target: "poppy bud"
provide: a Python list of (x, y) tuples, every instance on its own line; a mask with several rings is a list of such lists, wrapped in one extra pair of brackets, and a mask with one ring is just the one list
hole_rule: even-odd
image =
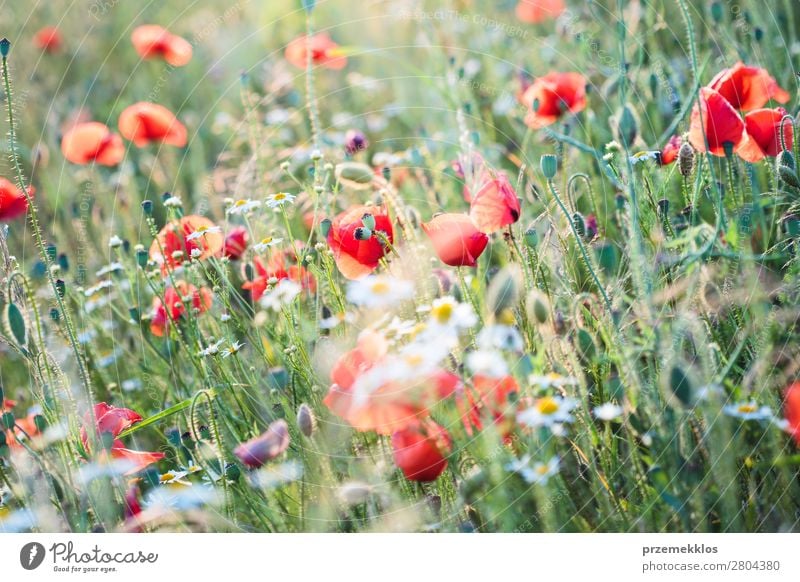
[(330, 231), (332, 224), (331, 220), (325, 217), (320, 223), (320, 232), (323, 238), (327, 238), (328, 234)]
[(789, 150), (781, 150), (776, 157), (776, 168), (782, 165), (788, 167), (795, 171), (796, 171), (796, 164), (795, 159), (793, 153)]
[(350, 129), (345, 135), (345, 150), (348, 155), (352, 156), (358, 152), (366, 149), (370, 145), (364, 133), (358, 130)]
[(369, 240), (372, 236), (372, 232), (369, 228), (363, 227), (357, 227), (354, 231), (354, 237), (356, 240), (363, 241)]
[(11, 45), (10, 41), (6, 38), (3, 38), (0, 42), (0, 55), (4, 59), (7, 57), (10, 51)]
[(53, 322), (58, 323), (60, 320), (60, 313), (58, 309), (56, 308), (51, 308), (50, 312), (49, 313), (50, 317)]
[(263, 434), (241, 444), (234, 449), (234, 453), (241, 462), (250, 468), (258, 468), (266, 462), (279, 456), (289, 447), (290, 441), (288, 426), (285, 420), (281, 419), (272, 423)]
[(616, 248), (612, 244), (603, 242), (595, 247), (598, 263), (602, 270), (609, 276), (616, 274), (619, 264), (619, 260)]
[(50, 262), (54, 262), (56, 260), (57, 256), (57, 250), (56, 246), (51, 244), (52, 245), (48, 245), (45, 249), (45, 253), (47, 258)]
[(678, 156), (679, 164), (679, 171), (684, 178), (690, 177), (694, 169), (694, 161), (695, 155), (694, 148), (687, 142), (683, 142), (679, 150)]
[(530, 228), (525, 231), (524, 236), (524, 241), (527, 246), (534, 249), (538, 246), (538, 233), (535, 228)]
[(724, 8), (721, 2), (716, 1), (711, 4), (710, 10), (712, 18), (716, 24), (722, 22), (724, 15)]
[(357, 162), (344, 162), (337, 165), (335, 171), (335, 175), (338, 181), (355, 189), (360, 190), (370, 188), (374, 175), (371, 167), (365, 164)]
[(546, 154), (541, 157), (540, 162), (541, 169), (546, 179), (550, 180), (554, 178), (557, 172), (558, 165), (556, 156), (551, 154)]
[(491, 312), (497, 317), (506, 310), (514, 309), (520, 301), (520, 291), (523, 287), (521, 270), (516, 263), (512, 263), (500, 270), (492, 279), (489, 285), (487, 293), (487, 304)]
[(659, 213), (662, 217), (667, 215), (669, 211), (670, 204), (668, 199), (665, 198), (658, 201), (658, 207)]
[(793, 169), (787, 165), (778, 165), (777, 169), (780, 180), (786, 184), (794, 188), (800, 188), (800, 179), (796, 173), (794, 169)]
[(586, 234), (586, 227), (584, 218), (582, 214), (578, 212), (574, 212), (571, 218), (573, 224), (578, 235), (582, 237)]
[(362, 223), (364, 227), (370, 230), (374, 230), (376, 225), (375, 219), (373, 215), (369, 213), (365, 213), (362, 217)]
[(316, 424), (316, 418), (311, 408), (306, 404), (304, 403), (300, 405), (297, 414), (297, 425), (303, 435), (310, 438), (315, 430)]
[(800, 235), (800, 219), (797, 215), (793, 214), (789, 214), (784, 216), (782, 220), (783, 226), (784, 231), (789, 237), (796, 238)]
[(146, 200), (141, 203), (141, 204), (143, 211), (146, 216), (151, 216), (153, 211), (153, 202), (150, 200)]
[(631, 147), (637, 138), (638, 132), (638, 121), (632, 107), (628, 104), (625, 104), (615, 119), (616, 131), (619, 140), (625, 147)]
[(550, 304), (548, 298), (537, 289), (533, 289), (528, 294), (526, 302), (526, 312), (530, 320), (536, 324), (540, 325), (546, 323), (550, 315)]
[(57, 293), (58, 293), (59, 297), (63, 298), (65, 296), (66, 292), (66, 286), (65, 282), (61, 279), (58, 279), (55, 284)]

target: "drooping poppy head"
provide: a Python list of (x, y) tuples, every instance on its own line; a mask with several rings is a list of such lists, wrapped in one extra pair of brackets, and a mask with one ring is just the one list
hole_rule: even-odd
[(572, 72), (566, 73), (552, 72), (544, 76), (537, 78), (524, 92), (521, 99), (523, 104), (530, 109), (525, 118), (525, 122), (529, 127), (536, 129), (550, 125), (556, 121), (563, 115), (569, 113), (577, 113), (585, 109), (587, 103), (586, 94), (587, 79), (581, 74)]
[(175, 287), (170, 286), (165, 289), (163, 301), (160, 297), (153, 297), (153, 311), (150, 325), (151, 333), (158, 337), (163, 337), (167, 332), (170, 324), (177, 322), (181, 318), (188, 308), (194, 309), (201, 314), (211, 307), (213, 299), (212, 291), (205, 287), (198, 288), (191, 284), (184, 281), (177, 281)]
[(150, 259), (161, 265), (164, 272), (171, 270), (182, 264), (184, 260), (191, 258), (202, 260), (221, 254), (224, 244), (224, 239), (220, 228), (207, 218), (197, 215), (187, 215), (165, 225), (151, 245), (149, 253)]
[(523, 22), (532, 24), (536, 24), (555, 19), (565, 11), (566, 7), (564, 0), (520, 0), (516, 7), (515, 12), (518, 19)]
[(45, 26), (35, 33), (33, 40), (34, 40), (34, 45), (41, 50), (48, 53), (56, 53), (60, 51), (63, 45), (63, 38), (57, 27), (53, 26)]
[[(327, 237), (327, 241), (333, 253), (336, 264), (343, 276), (349, 279), (357, 279), (370, 273), (377, 268), (379, 261), (388, 251), (379, 237), (374, 231), (379, 231), (385, 236), (389, 243), (393, 243), (393, 227), (385, 207), (357, 205), (337, 215), (332, 221)], [(375, 225), (370, 234), (366, 232), (363, 227), (362, 217), (367, 214), (371, 215), (374, 219)]]
[[(700, 152), (708, 152), (717, 156), (724, 156), (726, 142), (734, 149), (739, 146), (744, 134), (744, 123), (738, 113), (727, 100), (715, 90), (705, 87), (700, 89), (698, 100), (692, 111), (689, 138), (691, 145)], [(709, 144), (706, 148), (706, 139)]]
[(479, 231), (470, 217), (466, 214), (447, 213), (434, 216), (430, 222), (422, 224), (423, 230), (431, 240), (434, 249), (441, 261), (450, 266), (463, 266), (472, 267), (476, 266), (477, 260), (487, 245), (489, 240), (486, 234)]
[(504, 227), (514, 223), (519, 219), (521, 211), (520, 202), (514, 189), (505, 174), (501, 172), (490, 178), (479, 189), (472, 199), (469, 214), (476, 227), (483, 233), (490, 234)]
[(433, 481), (439, 477), (447, 467), (448, 462), (444, 455), (450, 450), (451, 440), (446, 430), (431, 420), (416, 426), (394, 432), (391, 438), (394, 460), (407, 479), (414, 481), (427, 482)]
[(735, 108), (744, 111), (749, 111), (761, 108), (771, 99), (783, 104), (789, 102), (790, 96), (764, 68), (744, 65), (741, 61), (732, 67), (722, 71), (710, 82), (709, 87), (715, 90)]
[(249, 235), (246, 228), (241, 225), (230, 230), (225, 237), (223, 254), (231, 260), (239, 260), (242, 256), (247, 248)]
[[(747, 162), (756, 162), (762, 160), (765, 156), (776, 157), (782, 150), (780, 137), (781, 121), (788, 113), (782, 108), (774, 109), (759, 109), (752, 111), (745, 116), (745, 137), (735, 152)], [(790, 118), (783, 125), (785, 147), (791, 151), (793, 144), (793, 124)]]
[(798, 446), (800, 446), (800, 381), (795, 381), (785, 390), (785, 403), (784, 407), (785, 417), (788, 422), (788, 429)]
[(113, 132), (105, 125), (99, 122), (76, 123), (63, 135), (61, 143), (61, 149), (65, 158), (72, 163), (84, 165), (94, 162), (106, 166), (114, 166), (121, 162), (125, 153), (124, 143), (119, 135)]
[(271, 424), (263, 434), (239, 445), (234, 449), (234, 453), (241, 462), (251, 468), (261, 467), (264, 463), (279, 456), (290, 446), (290, 436), (287, 422), (281, 418)]
[[(12, 220), (22, 216), (27, 212), (28, 206), (28, 201), (21, 189), (5, 178), (0, 177), (0, 220)], [(28, 190), (28, 195), (32, 198), (36, 189), (29, 185)]]
[(131, 37), (132, 44), (141, 58), (146, 59), (161, 58), (171, 65), (177, 67), (184, 66), (189, 63), (192, 57), (192, 45), (182, 37), (175, 35), (158, 25), (142, 25), (133, 30)]
[(659, 162), (663, 166), (670, 165), (677, 159), (680, 148), (682, 144), (682, 138), (678, 135), (672, 135), (661, 151)]
[(179, 147), (184, 147), (187, 142), (187, 131), (185, 126), (177, 119), (173, 113), (163, 106), (148, 102), (140, 102), (128, 107), (121, 113), (118, 124), (121, 135), (132, 142), (138, 147), (144, 147), (151, 143), (162, 143)]
[(285, 51), (285, 58), (293, 65), (302, 69), (306, 69), (309, 49), (311, 52), (311, 59), (312, 65), (337, 70), (343, 69), (347, 63), (346, 57), (342, 55), (337, 44), (325, 33), (318, 33), (309, 38), (305, 35), (297, 37), (288, 44)]

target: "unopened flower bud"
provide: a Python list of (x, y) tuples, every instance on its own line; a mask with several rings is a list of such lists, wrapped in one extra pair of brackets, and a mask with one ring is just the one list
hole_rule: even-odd
[(556, 156), (551, 154), (546, 154), (541, 157), (540, 162), (541, 169), (546, 179), (550, 180), (554, 178), (557, 172), (558, 167), (557, 160)]
[(692, 174), (694, 169), (695, 155), (694, 149), (688, 141), (684, 141), (679, 149), (678, 156), (678, 163), (679, 171), (684, 178), (689, 178)]
[(303, 435), (310, 438), (312, 435), (316, 427), (316, 419), (313, 411), (308, 404), (303, 403), (300, 406), (297, 413), (297, 424), (300, 431)]

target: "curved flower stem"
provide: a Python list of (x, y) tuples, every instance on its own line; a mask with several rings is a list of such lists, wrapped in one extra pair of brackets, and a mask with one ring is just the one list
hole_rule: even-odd
[(547, 183), (551, 193), (555, 199), (570, 226), (583, 259), (589, 272), (602, 296), (606, 308), (610, 316), (612, 313), (612, 307), (611, 302), (601, 282), (592, 265), (587, 252), (579, 234), (576, 229), (567, 209), (560, 198), (552, 179), (548, 179)]
[[(42, 259), (47, 267), (47, 276), (63, 318), (70, 345), (76, 357), (79, 373), (91, 403), (94, 402), (93, 390), (83, 356), (79, 347), (72, 318), (60, 293), (50, 266), (50, 260), (47, 254), (39, 221), (36, 207), (26, 185), (17, 150), (16, 130), (8, 65), (7, 56), (3, 55), (2, 60), (2, 73), (5, 92), (9, 126), (9, 141), (10, 157), (15, 170), (17, 185), (23, 193), (27, 201), (30, 220), (36, 244)], [(91, 425), (95, 426), (93, 408), (90, 406)]]

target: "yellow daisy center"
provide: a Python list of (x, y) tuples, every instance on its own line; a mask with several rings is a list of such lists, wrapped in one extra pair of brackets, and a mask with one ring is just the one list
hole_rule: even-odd
[(748, 404), (743, 404), (739, 405), (738, 410), (738, 412), (743, 413), (752, 413), (757, 411), (758, 409), (757, 405), (750, 403), (746, 403)]
[(235, 202), (234, 206), (239, 207), (243, 206), (248, 203), (247, 202), (247, 201), (243, 199), (240, 199)]
[(272, 243), (273, 241), (273, 237), (267, 237), (263, 239), (262, 238), (261, 244), (268, 245)]
[(431, 313), (434, 319), (438, 321), (439, 323), (444, 324), (448, 322), (452, 316), (454, 311), (454, 306), (450, 303), (443, 303), (438, 305), (432, 309)]
[(374, 282), (371, 286), (371, 291), (376, 294), (380, 295), (384, 295), (388, 293), (391, 288), (389, 284), (385, 281), (380, 280)]
[(545, 464), (541, 464), (534, 469), (536, 473), (542, 476), (546, 475), (549, 471), (549, 467)]
[(542, 414), (549, 415), (553, 414), (559, 410), (559, 405), (557, 401), (552, 397), (546, 396), (538, 400), (536, 404), (538, 411)]

